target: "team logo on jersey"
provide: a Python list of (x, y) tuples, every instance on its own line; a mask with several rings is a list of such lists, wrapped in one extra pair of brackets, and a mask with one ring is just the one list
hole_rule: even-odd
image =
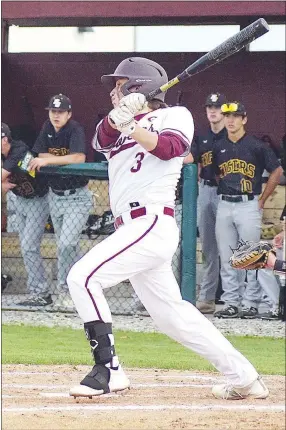
[(212, 164), (212, 151), (208, 151), (203, 154), (202, 153), (201, 160), (202, 167), (205, 167), (211, 164)]
[[(110, 158), (114, 157), (114, 156), (123, 151), (133, 147), (134, 146), (139, 144), (132, 138), (133, 137), (121, 135), (114, 145), (114, 147), (110, 153)], [(153, 124), (149, 124), (151, 125), (148, 127), (141, 127), (151, 132), (153, 132), (159, 134), (159, 133), (156, 129), (155, 131)]]
[(53, 105), (57, 108), (59, 108), (61, 105), (61, 100), (57, 98), (55, 100), (54, 98)]
[(70, 154), (70, 150), (66, 148), (49, 148), (48, 150), (48, 154), (49, 153), (55, 156), (61, 156), (68, 155)]
[(238, 173), (242, 174), (247, 177), (252, 178), (255, 176), (255, 167), (252, 163), (248, 163), (244, 160), (236, 159), (232, 159), (219, 165), (220, 170), (221, 172), (220, 177), (222, 178), (228, 175), (229, 174)]

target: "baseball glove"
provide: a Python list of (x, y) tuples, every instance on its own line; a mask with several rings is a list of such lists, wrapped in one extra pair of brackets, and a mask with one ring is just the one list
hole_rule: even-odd
[(266, 266), (267, 260), (270, 252), (276, 254), (274, 250), (272, 245), (267, 242), (263, 241), (258, 242), (254, 242), (246, 241), (248, 242), (240, 241), (238, 247), (233, 250), (233, 254), (230, 259), (230, 265), (236, 269), (255, 270), (263, 268)]

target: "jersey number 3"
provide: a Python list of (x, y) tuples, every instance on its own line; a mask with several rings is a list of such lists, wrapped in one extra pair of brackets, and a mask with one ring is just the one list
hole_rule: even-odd
[(140, 153), (137, 153), (135, 157), (136, 159), (136, 165), (131, 168), (130, 170), (133, 174), (134, 173), (138, 172), (141, 168), (143, 159), (144, 159), (145, 154), (142, 152), (138, 152)]

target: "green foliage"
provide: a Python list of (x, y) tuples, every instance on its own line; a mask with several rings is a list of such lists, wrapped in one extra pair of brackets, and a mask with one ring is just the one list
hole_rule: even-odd
[[(83, 331), (58, 327), (54, 328), (40, 327), (4, 325), (2, 329), (2, 364), (9, 364), (88, 364), (92, 365), (92, 360), (87, 342)], [(162, 334), (125, 331), (115, 331), (116, 351), (125, 367), (129, 367), (208, 371), (216, 371), (209, 363), (196, 354), (180, 345)], [(284, 340), (273, 338), (232, 336), (228, 338), (232, 344), (250, 360), (261, 374), (285, 374), (285, 357)]]

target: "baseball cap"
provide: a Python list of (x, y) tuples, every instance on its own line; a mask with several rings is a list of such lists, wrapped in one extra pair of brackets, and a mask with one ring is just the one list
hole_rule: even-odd
[(54, 109), (52, 110), (65, 111), (70, 111), (72, 108), (71, 104), (71, 100), (66, 96), (62, 94), (59, 94), (54, 96), (50, 99), (48, 107), (44, 108), (47, 110)]
[(245, 107), (242, 103), (235, 101), (233, 102), (224, 103), (221, 107), (222, 113), (225, 114), (231, 113), (235, 115), (235, 114), (238, 115), (246, 116), (247, 114)]
[(205, 103), (205, 106), (212, 106), (221, 107), (222, 104), (226, 103), (227, 100), (226, 99), (225, 95), (224, 95), (217, 92), (216, 93), (212, 93), (209, 95), (208, 96)]
[(1, 123), (1, 138), (6, 137), (11, 138), (11, 131), (8, 125), (4, 123)]

